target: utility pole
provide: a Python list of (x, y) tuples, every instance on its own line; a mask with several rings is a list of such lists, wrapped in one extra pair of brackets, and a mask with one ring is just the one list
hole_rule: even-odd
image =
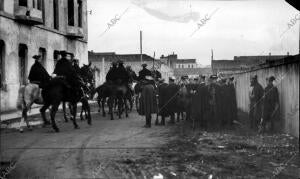
[(142, 31), (140, 31), (140, 55), (141, 65), (143, 63), (142, 54)]
[(155, 61), (155, 52), (154, 50), (153, 59), (153, 70), (155, 65), (155, 63), (154, 65)]

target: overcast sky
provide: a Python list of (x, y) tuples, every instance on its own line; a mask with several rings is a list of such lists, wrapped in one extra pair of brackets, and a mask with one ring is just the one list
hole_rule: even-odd
[[(166, 55), (174, 52), (178, 54), (178, 58), (196, 58), (198, 62), (203, 65), (210, 65), (211, 49), (214, 51), (214, 59), (233, 59), (234, 56), (251, 55), (266, 55), (270, 53), (274, 55), (280, 55), (288, 53), (296, 55), (299, 51), (299, 19), (295, 25), (288, 29), (288, 24), (299, 12), (283, 0), (249, 0), (245, 1), (227, 0), (229, 1), (221, 0), (216, 1), (208, 0), (204, 1), (198, 0), (110, 0), (88, 0), (88, 10), (92, 10), (92, 14), (88, 14), (88, 49), (97, 52), (115, 52), (120, 54), (139, 53), (139, 31), (143, 30), (143, 53), (153, 56), (154, 50), (157, 58), (163, 54)], [(204, 18), (211, 17), (198, 29), (198, 24)], [(118, 19), (115, 24), (108, 27), (114, 17)]]

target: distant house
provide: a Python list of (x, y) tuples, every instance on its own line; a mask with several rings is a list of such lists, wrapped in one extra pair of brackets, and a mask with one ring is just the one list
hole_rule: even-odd
[(187, 75), (187, 76), (192, 77), (198, 76), (201, 75), (210, 75), (211, 73), (211, 68), (200, 68), (199, 64), (197, 64), (196, 59), (178, 59), (177, 54), (174, 54), (174, 51), (173, 54), (166, 56), (162, 55), (160, 58), (161, 62), (165, 64), (174, 69), (174, 73), (175, 77), (179, 78), (179, 77)]
[(271, 54), (267, 56), (234, 56), (234, 60), (212, 60), (211, 65), (212, 70), (213, 74), (216, 74), (221, 73), (225, 75), (230, 75), (236, 73), (243, 72), (255, 67), (259, 66), (259, 65), (267, 63), (271, 61), (278, 60), (282, 59), (288, 56), (290, 54), (284, 55), (271, 55)]

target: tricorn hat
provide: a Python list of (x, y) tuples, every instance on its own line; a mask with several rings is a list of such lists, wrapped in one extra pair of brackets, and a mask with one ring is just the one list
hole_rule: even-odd
[(40, 55), (35, 55), (31, 58), (38, 59), (42, 56)]
[(273, 76), (271, 76), (267, 79), (270, 81), (274, 81), (275, 79), (275, 77)]

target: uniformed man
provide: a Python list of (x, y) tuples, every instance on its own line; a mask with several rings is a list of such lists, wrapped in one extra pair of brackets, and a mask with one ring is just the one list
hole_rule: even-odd
[(79, 60), (77, 59), (73, 59), (72, 63), (73, 67), (75, 70), (77, 74), (81, 74), (80, 73)]
[(209, 111), (207, 124), (209, 128), (215, 128), (213, 127), (219, 128), (221, 123), (220, 118), (220, 114), (219, 116), (220, 110), (220, 105), (219, 107), (220, 101), (219, 103), (220, 97), (220, 88), (217, 82), (218, 77), (215, 75), (211, 75), (209, 80), (208, 89), (208, 95), (209, 93), (208, 100), (208, 105)]
[(129, 76), (129, 83), (133, 83), (133, 81), (137, 80), (137, 76), (135, 72), (130, 68), (132, 67), (128, 65), (127, 67), (126, 65), (126, 70)]
[(41, 56), (39, 55), (33, 55), (35, 56), (31, 57), (35, 59), (35, 62), (31, 68), (29, 74), (28, 78), (30, 82), (30, 83), (34, 83), (39, 85), (40, 88), (44, 89), (45, 85), (49, 82), (51, 78), (47, 71), (46, 70), (41, 64)]
[(146, 118), (146, 123), (144, 127), (146, 128), (150, 128), (151, 126), (151, 115), (157, 112), (158, 108), (157, 110), (156, 93), (156, 91), (154, 83), (154, 78), (150, 75), (144, 77), (146, 78), (142, 80), (142, 90), (140, 100), (139, 99), (140, 105), (139, 115), (144, 115)]
[(251, 128), (257, 130), (262, 116), (262, 109), (263, 95), (264, 91), (262, 86), (258, 83), (257, 76), (258, 75), (253, 75), (255, 76), (251, 76), (250, 81), (250, 95), (249, 93), (250, 102), (249, 119), (250, 117)]
[(139, 70), (139, 75), (138, 79), (139, 81), (144, 80), (146, 76), (152, 76), (152, 74), (150, 70), (148, 69), (147, 68), (147, 64), (142, 64), (143, 69), (140, 71)]
[(267, 80), (268, 83), (266, 88), (264, 89), (263, 106), (262, 116), (261, 123), (260, 132), (266, 131), (266, 124), (269, 123), (270, 123), (270, 132), (273, 132), (274, 128), (274, 123), (278, 116), (277, 117), (279, 110), (279, 95), (277, 87), (273, 85), (273, 80), (274, 82), (275, 78), (274, 76), (270, 76)]
[(174, 77), (170, 77), (169, 79), (169, 83), (167, 87), (167, 91), (166, 98), (165, 97), (166, 101), (167, 99), (165, 107), (167, 111), (171, 118), (169, 123), (171, 124), (175, 124), (175, 114), (178, 110), (177, 98), (179, 90), (179, 86), (175, 83), (176, 78)]
[(115, 83), (117, 79), (117, 62), (112, 62), (112, 65), (106, 76), (106, 82), (111, 83)]
[(234, 77), (230, 77), (228, 80), (227, 84), (229, 89), (228, 88), (229, 94), (229, 100), (228, 102), (230, 114), (229, 112), (229, 124), (233, 125), (233, 121), (237, 120), (237, 109), (236, 94), (234, 81)]
[(128, 73), (125, 68), (124, 66), (124, 62), (120, 60), (118, 62), (118, 66), (116, 70), (116, 77), (120, 84), (124, 84), (128, 85), (129, 83), (129, 77)]
[(62, 58), (58, 61), (55, 67), (53, 74), (56, 74), (54, 75), (65, 77), (66, 80), (71, 87), (75, 89), (75, 90), (80, 89), (83, 84), (82, 80), (80, 78), (73, 67), (71, 61), (67, 59), (67, 57), (69, 53), (65, 51), (61, 51), (60, 53)]

